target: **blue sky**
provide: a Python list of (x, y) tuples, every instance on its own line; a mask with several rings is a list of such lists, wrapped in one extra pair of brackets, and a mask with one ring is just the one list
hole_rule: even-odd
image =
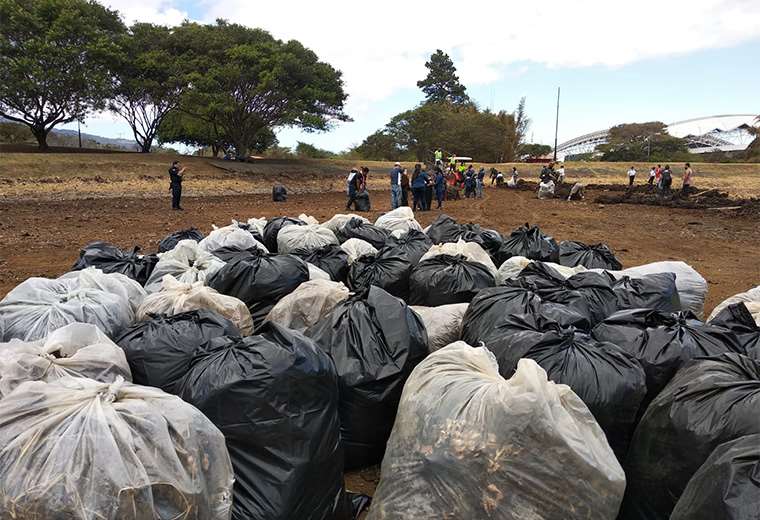
[[(232, 0), (158, 0), (113, 0), (104, 2), (119, 10), (127, 22), (135, 20), (172, 24), (186, 18), (201, 21), (222, 17), (269, 30), (279, 38), (298, 38), (324, 59), (343, 71), (349, 98), (347, 111), (355, 120), (322, 134), (306, 134), (294, 129), (282, 129), (278, 134), (282, 145), (292, 146), (299, 140), (336, 151), (346, 149), (384, 125), (392, 116), (421, 102), (422, 96), (415, 83), (425, 74), (424, 61), (438, 47), (450, 53), (471, 96), (483, 107), (513, 110), (522, 96), (527, 98), (527, 112), (533, 122), (529, 134), (535, 142), (553, 143), (556, 87), (562, 86), (559, 141), (624, 122), (659, 120), (667, 123), (695, 117), (731, 113), (760, 113), (760, 69), (756, 65), (760, 52), (760, 2), (741, 0), (703, 0), (658, 2), (646, 0), (609, 9), (610, 2), (587, 0), (579, 3), (539, 0), (530, 6), (471, 1), (473, 12), (496, 12), (457, 33), (413, 31), (410, 20), (434, 18), (446, 23), (447, 1), (413, 3), (389, 0), (382, 9), (357, 9), (355, 1), (325, 0), (317, 5), (281, 0), (275, 5), (258, 1)], [(129, 127), (111, 116), (101, 115), (88, 119), (86, 131), (112, 137), (130, 137)], [(393, 35), (398, 16), (408, 25)], [(433, 5), (443, 13), (430, 15)], [(292, 12), (302, 13), (295, 20)]]

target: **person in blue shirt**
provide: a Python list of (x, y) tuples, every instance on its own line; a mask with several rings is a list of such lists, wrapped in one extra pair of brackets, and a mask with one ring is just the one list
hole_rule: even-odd
[(467, 170), (466, 170), (464, 183), (465, 189), (465, 198), (475, 197), (476, 177), (474, 169), (471, 164)]
[(423, 211), (426, 210), (425, 197), (425, 190), (429, 180), (427, 172), (423, 171), (420, 164), (415, 164), (411, 182), (413, 197), (413, 210), (418, 208)]
[(401, 203), (402, 191), (402, 173), (403, 171), (399, 162), (396, 162), (390, 172), (391, 194), (391, 208), (395, 209), (399, 207)]
[(435, 176), (434, 181), (437, 204), (437, 209), (442, 209), (442, 202), (445, 196), (446, 190), (446, 182), (445, 177), (441, 168), (437, 166), (435, 169)]

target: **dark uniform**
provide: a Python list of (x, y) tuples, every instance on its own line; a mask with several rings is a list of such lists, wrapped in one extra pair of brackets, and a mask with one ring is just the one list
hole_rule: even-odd
[(170, 182), (170, 189), (172, 193), (172, 209), (178, 210), (182, 209), (180, 205), (181, 194), (182, 190), (182, 177), (179, 172), (179, 168), (175, 165), (172, 165), (169, 170)]

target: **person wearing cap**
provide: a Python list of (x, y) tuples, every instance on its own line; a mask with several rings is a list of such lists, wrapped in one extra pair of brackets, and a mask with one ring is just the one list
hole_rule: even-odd
[(183, 176), (186, 168), (180, 166), (180, 162), (175, 160), (172, 164), (169, 170), (170, 184), (170, 190), (172, 194), (172, 210), (183, 210), (180, 204), (181, 197)]
[(394, 166), (390, 172), (391, 194), (391, 209), (395, 209), (398, 208), (401, 202), (402, 192), (401, 183), (402, 185), (402, 175), (403, 171), (399, 162), (395, 162)]

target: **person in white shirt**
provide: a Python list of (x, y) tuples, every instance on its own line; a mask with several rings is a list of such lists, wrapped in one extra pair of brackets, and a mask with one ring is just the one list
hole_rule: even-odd
[(561, 164), (558, 170), (558, 184), (562, 184), (564, 182), (565, 176), (565, 171), (564, 164)]
[(650, 169), (649, 174), (648, 182), (649, 188), (650, 192), (653, 188), (656, 175), (656, 169), (653, 165)]
[(637, 173), (633, 165), (631, 167), (628, 171), (629, 186), (629, 190), (633, 186), (636, 174)]

